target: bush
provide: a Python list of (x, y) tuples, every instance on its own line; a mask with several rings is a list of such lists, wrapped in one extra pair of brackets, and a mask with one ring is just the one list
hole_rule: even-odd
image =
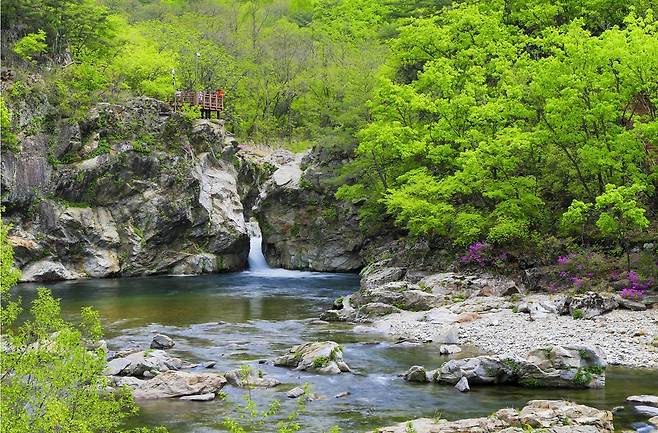
[(40, 30), (36, 33), (30, 33), (22, 38), (14, 44), (13, 51), (22, 59), (29, 62), (34, 62), (34, 57), (47, 51), (47, 44), (45, 43), (46, 37), (46, 33), (42, 30)]

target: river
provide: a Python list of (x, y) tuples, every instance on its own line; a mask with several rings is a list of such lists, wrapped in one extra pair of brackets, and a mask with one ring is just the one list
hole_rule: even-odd
[[(73, 320), (82, 306), (91, 305), (102, 315), (106, 339), (111, 351), (135, 345), (146, 349), (156, 331), (172, 336), (177, 345), (169, 353), (191, 362), (216, 361), (215, 371), (222, 372), (247, 363), (284, 383), (279, 387), (252, 391), (255, 400), (264, 406), (275, 398), (283, 401), (283, 412), (290, 412), (296, 403), (286, 397), (286, 390), (308, 382), (313, 391), (326, 398), (308, 403), (307, 413), (300, 418), (303, 432), (320, 433), (337, 424), (344, 433), (359, 432), (413, 418), (440, 416), (449, 419), (484, 416), (504, 407), (521, 407), (530, 399), (566, 399), (608, 410), (623, 404), (627, 395), (656, 393), (658, 372), (609, 367), (605, 390), (532, 389), (507, 386), (475, 387), (468, 393), (460, 393), (450, 386), (405, 383), (398, 375), (417, 363), (434, 369), (450, 358), (438, 354), (438, 344), (404, 345), (381, 336), (353, 333), (349, 325), (314, 323), (313, 319), (330, 306), (335, 298), (356, 291), (359, 279), (357, 275), (301, 272), (269, 269), (258, 257), (251, 257), (252, 270), (238, 273), (179, 277), (166, 276), (61, 282), (48, 284), (56, 297), (61, 299), (64, 317)], [(164, 425), (173, 433), (189, 433), (224, 432), (222, 422), (226, 416), (234, 415), (236, 405), (242, 404), (243, 391), (226, 386), (227, 398), (210, 402), (191, 402), (172, 400), (140, 401), (141, 414), (129, 421), (131, 425)], [(333, 340), (344, 345), (344, 359), (357, 374), (325, 375), (311, 374), (258, 364), (258, 359), (271, 358), (293, 345), (312, 340)], [(628, 427), (632, 421), (645, 421), (647, 417), (637, 416), (628, 405), (615, 419), (616, 428)], [(27, 300), (33, 297), (37, 284), (20, 284), (15, 291)], [(341, 392), (349, 392), (348, 397), (334, 398)], [(466, 356), (474, 353), (468, 350), (458, 355)], [(271, 425), (262, 431), (276, 431)]]

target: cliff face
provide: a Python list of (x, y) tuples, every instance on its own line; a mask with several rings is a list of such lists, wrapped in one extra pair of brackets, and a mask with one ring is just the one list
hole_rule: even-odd
[(34, 110), (19, 109), (17, 123), (22, 127), (18, 137), (21, 150), (15, 153), (2, 150), (2, 203), (5, 208), (3, 219), (13, 225), (10, 236), (24, 281), (42, 281), (80, 278), (158, 274), (192, 274), (240, 270), (245, 268), (249, 247), (246, 221), (254, 211), (262, 226), (265, 254), (271, 266), (322, 271), (350, 271), (361, 267), (360, 248), (362, 241), (354, 208), (333, 200), (333, 193), (321, 188), (323, 170), (313, 157), (280, 152), (264, 157), (242, 149), (218, 120), (186, 120), (160, 101), (139, 97), (123, 105), (98, 104), (82, 121), (47, 125), (36, 123)]
[(359, 228), (357, 210), (352, 204), (336, 201), (330, 179), (335, 176), (336, 165), (340, 162), (324, 159), (313, 153), (299, 155), (278, 168), (264, 186), (255, 209), (255, 215), (259, 222), (263, 236), (263, 245), (264, 253), (270, 265), (285, 268), (318, 271), (341, 272), (359, 270), (363, 265), (361, 254), (364, 238)]
[(3, 203), (6, 208), (5, 216), (14, 225), (10, 235), (16, 251), (16, 261), (23, 271), (23, 280), (44, 280), (163, 273), (199, 273), (238, 270), (244, 268), (249, 246), (241, 197), (248, 192), (238, 186), (239, 171), (250, 165), (236, 157), (237, 144), (218, 121), (202, 120), (190, 122), (169, 111), (167, 105), (155, 100), (140, 97), (123, 106), (100, 104), (80, 123), (56, 125), (53, 131), (21, 137), (22, 150), (17, 154), (3, 153), (2, 174)]

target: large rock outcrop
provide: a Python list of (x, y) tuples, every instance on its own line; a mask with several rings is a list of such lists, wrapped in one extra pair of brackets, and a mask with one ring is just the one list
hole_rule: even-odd
[(442, 365), (439, 369), (425, 373), (425, 369), (420, 366), (413, 366), (404, 374), (405, 380), (418, 382), (433, 381), (438, 383), (455, 385), (464, 377), (471, 384), (495, 384), (510, 383), (533, 387), (601, 388), (605, 386), (605, 369), (607, 365), (603, 352), (598, 347), (584, 346), (552, 346), (531, 351), (525, 358), (504, 355), (484, 356), (451, 360)]
[(174, 113), (162, 102), (147, 98), (137, 98), (124, 105), (98, 104), (83, 121), (75, 123), (62, 122), (49, 131), (40, 131), (30, 136), (29, 127), (18, 135), (22, 150), (16, 154), (3, 151), (2, 174), (3, 204), (7, 208), (6, 217), (14, 225), (9, 237), (15, 249), (15, 258), (26, 282), (92, 277), (122, 276), (167, 273), (174, 274), (190, 274), (239, 270), (245, 267), (249, 244), (242, 201), (250, 192), (238, 183), (246, 179), (256, 183), (264, 180), (249, 172), (254, 163), (236, 158), (237, 143), (224, 129), (221, 121), (199, 120), (191, 122)]
[(263, 248), (266, 259), (271, 266), (292, 269), (320, 271), (353, 271), (362, 267), (361, 249), (364, 239), (358, 224), (357, 208), (350, 203), (334, 200), (335, 187), (329, 186), (336, 170), (331, 161), (320, 164), (318, 155), (313, 154), (298, 156), (278, 168), (266, 184), (256, 204), (255, 215), (259, 222), (263, 236)]
[(520, 433), (530, 431), (539, 431), (547, 433), (614, 433), (613, 417), (611, 412), (598, 409), (566, 401), (556, 400), (535, 400), (530, 402), (519, 411), (512, 409), (502, 409), (487, 417), (467, 419), (452, 421), (423, 418), (401, 423), (394, 426), (377, 429), (374, 433), (405, 433), (411, 431), (418, 433)]

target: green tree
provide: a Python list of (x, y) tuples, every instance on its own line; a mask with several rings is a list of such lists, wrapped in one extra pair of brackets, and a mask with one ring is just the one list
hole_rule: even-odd
[(34, 56), (44, 53), (47, 49), (47, 44), (45, 43), (46, 37), (46, 33), (42, 30), (40, 30), (36, 33), (31, 33), (25, 36), (15, 43), (13, 47), (13, 51), (24, 60), (30, 62), (34, 61)]
[(627, 266), (627, 270), (630, 271), (629, 236), (635, 231), (645, 229), (649, 226), (649, 221), (645, 215), (646, 210), (639, 206), (637, 199), (637, 195), (644, 190), (644, 186), (636, 184), (627, 187), (608, 184), (605, 189), (605, 192), (597, 197), (595, 207), (601, 212), (595, 224), (604, 236), (608, 237), (618, 242), (626, 254)]
[[(98, 344), (101, 336), (100, 320), (97, 312), (87, 307), (82, 308), (78, 327), (61, 319), (59, 300), (54, 299), (48, 288), (40, 288), (36, 298), (32, 303), (28, 318), (20, 323), (16, 323), (20, 310), (20, 300), (12, 299), (9, 290), (17, 281), (18, 273), (13, 267), (13, 252), (7, 238), (7, 226), (1, 225), (0, 230), (0, 271), (0, 290), (2, 313), (2, 344), (0, 348), (0, 415), (2, 419), (0, 430), (4, 433), (100, 433), (121, 432), (123, 419), (137, 411), (129, 390), (107, 391), (108, 378), (102, 374), (106, 366), (104, 349)], [(139, 429), (139, 433), (149, 433), (149, 429)], [(165, 433), (164, 429), (155, 429), (160, 433)]]

